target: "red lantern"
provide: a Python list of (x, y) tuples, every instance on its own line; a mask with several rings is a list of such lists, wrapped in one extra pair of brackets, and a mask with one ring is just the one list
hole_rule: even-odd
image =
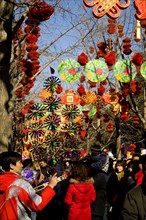
[(85, 89), (83, 85), (80, 85), (77, 90), (77, 91), (79, 94), (80, 95), (85, 95), (86, 94)]
[(72, 104), (77, 104), (75, 105), (79, 104), (80, 98), (77, 94), (75, 94), (73, 90), (66, 90), (65, 94), (64, 94), (60, 97), (62, 101), (62, 104), (69, 104), (67, 105)]
[(85, 66), (88, 61), (88, 57), (85, 53), (81, 53), (78, 57), (78, 62), (81, 64), (79, 65)]

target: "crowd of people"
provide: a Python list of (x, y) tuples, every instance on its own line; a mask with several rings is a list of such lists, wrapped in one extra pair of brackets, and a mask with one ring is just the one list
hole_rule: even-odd
[(135, 154), (129, 159), (121, 159), (119, 160), (111, 156), (106, 152), (99, 152), (95, 154), (89, 155), (77, 161), (65, 161), (54, 165), (49, 163), (47, 158), (42, 158), (39, 162), (40, 170), (35, 169), (33, 160), (29, 158), (22, 160), (22, 155), (16, 152), (7, 151), (0, 154), (0, 164), (1, 168), (0, 179), (0, 219), (3, 220), (59, 220), (146, 220), (146, 154)]

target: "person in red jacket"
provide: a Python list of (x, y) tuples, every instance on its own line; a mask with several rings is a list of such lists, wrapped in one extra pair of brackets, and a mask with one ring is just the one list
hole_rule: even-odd
[(94, 181), (92, 177), (91, 179), (89, 176), (88, 167), (87, 167), (83, 164), (76, 164), (73, 169), (72, 173), (72, 177), (70, 180), (70, 184), (67, 191), (65, 198), (65, 202), (68, 206), (69, 207), (68, 220), (91, 220), (91, 206), (90, 208), (91, 203), (95, 201), (96, 197), (96, 193), (93, 185)]
[(55, 173), (50, 180), (49, 184), (48, 184), (40, 195), (36, 193), (34, 189), (28, 181), (24, 180), (22, 176), (20, 175), (23, 167), (22, 162), (22, 156), (16, 152), (8, 151), (0, 154), (0, 165), (2, 168), (4, 172), (0, 175), (0, 219), (3, 220), (30, 220), (31, 218), (31, 213), (32, 211), (37, 212), (43, 209), (55, 195), (55, 192), (53, 188), (55, 187), (58, 181), (57, 176)]

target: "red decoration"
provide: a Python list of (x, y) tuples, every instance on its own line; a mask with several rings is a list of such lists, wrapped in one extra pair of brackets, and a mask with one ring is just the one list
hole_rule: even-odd
[(81, 100), (80, 103), (81, 106), (83, 106), (87, 104), (84, 100)]
[(28, 37), (27, 36), (25, 40), (28, 44), (32, 44), (37, 42), (38, 38), (37, 36), (33, 34), (29, 34)]
[(80, 85), (77, 90), (77, 91), (79, 94), (80, 95), (85, 95), (86, 94), (85, 89), (83, 85)]
[(26, 109), (22, 109), (21, 112), (23, 115), (27, 114), (28, 110)]
[(139, 118), (137, 114), (133, 114), (133, 123), (136, 125), (140, 124), (139, 123)]
[(131, 61), (138, 67), (143, 63), (144, 59), (142, 54), (140, 53), (135, 53), (137, 54), (133, 54), (135, 55), (133, 56)]
[(58, 85), (56, 91), (57, 94), (59, 94), (63, 91), (63, 87), (60, 85)]
[(37, 50), (38, 48), (38, 46), (34, 43), (32, 44), (28, 44), (26, 47), (26, 49), (28, 52), (32, 50)]
[(105, 61), (109, 67), (110, 66), (111, 66), (115, 64), (116, 60), (116, 55), (114, 51), (112, 51), (106, 55), (105, 57)]
[(99, 95), (103, 95), (105, 91), (105, 87), (101, 84), (98, 88), (98, 93)]
[(87, 133), (87, 131), (85, 130), (80, 130), (80, 132), (82, 139), (84, 139)]
[(85, 53), (81, 53), (78, 57), (78, 62), (81, 64), (79, 65), (85, 66), (88, 61), (88, 57)]
[(132, 92), (135, 93), (136, 91), (136, 84), (134, 80), (130, 81), (130, 87)]
[(99, 18), (105, 15), (106, 14), (112, 18), (116, 18), (119, 17), (120, 13), (120, 9), (123, 8), (127, 8), (130, 4), (130, 0), (126, 0), (126, 3), (125, 4), (118, 0), (111, 0), (113, 1), (105, 0), (91, 0), (93, 1), (89, 0), (83, 0), (85, 5), (88, 7), (90, 7), (94, 6), (93, 9), (93, 14), (94, 16)]
[(91, 82), (93, 81), (88, 80), (88, 82), (90, 86), (90, 88), (92, 88), (96, 87), (96, 82)]
[(86, 77), (85, 76), (81, 76), (80, 79), (79, 79), (81, 83), (85, 81)]
[(107, 44), (104, 42), (99, 42), (97, 45), (99, 49), (97, 53), (97, 57), (105, 57), (106, 53), (107, 54), (106, 50)]
[(94, 47), (90, 47), (89, 50), (89, 51), (91, 54), (94, 53)]
[(50, 67), (51, 74), (54, 74), (55, 72), (54, 68)]
[(77, 104), (75, 105), (79, 104), (80, 99), (78, 95), (73, 92), (75, 91), (70, 90), (66, 90), (65, 94), (64, 94), (60, 97), (62, 101), (62, 104), (69, 104), (67, 105), (72, 104)]
[(124, 122), (128, 121), (129, 119), (128, 115), (124, 113), (122, 113), (120, 119)]
[(146, 0), (135, 0), (134, 3), (137, 11), (136, 12), (136, 16), (139, 20), (146, 19)]
[(29, 16), (32, 18), (36, 19), (40, 21), (44, 21), (49, 19), (50, 17), (54, 12), (54, 8), (50, 5), (44, 2), (37, 2), (37, 3), (30, 11), (28, 15)]

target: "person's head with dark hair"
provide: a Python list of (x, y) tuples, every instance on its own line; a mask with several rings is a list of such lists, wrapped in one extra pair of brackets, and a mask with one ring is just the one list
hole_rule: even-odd
[(133, 153), (132, 159), (133, 161), (141, 159), (140, 158), (140, 154), (139, 153), (135, 153), (134, 155)]
[(121, 172), (125, 170), (126, 166), (126, 162), (125, 161), (120, 159), (121, 160), (117, 160), (116, 166), (116, 170), (117, 172)]
[(86, 181), (90, 176), (90, 168), (84, 164), (82, 163), (78, 163), (74, 165), (72, 172), (72, 177), (77, 180), (82, 181)]
[(136, 173), (140, 171), (139, 164), (139, 160), (133, 160), (135, 161), (131, 160), (127, 165), (125, 171), (125, 175), (132, 176), (134, 178)]
[(39, 163), (41, 167), (46, 167), (48, 165), (47, 160), (46, 158), (41, 158), (40, 162)]
[(33, 163), (32, 159), (28, 158), (29, 159), (25, 159), (23, 162), (23, 168), (27, 168), (26, 167), (28, 168), (33, 167)]
[[(5, 151), (7, 152), (2, 152), (0, 155), (0, 165), (4, 171), (8, 171), (21, 173), (20, 172), (20, 167), (22, 170), (23, 165), (22, 164), (22, 156), (16, 152), (10, 151)], [(20, 163), (20, 166), (17, 171), (16, 165), (19, 163)]]

